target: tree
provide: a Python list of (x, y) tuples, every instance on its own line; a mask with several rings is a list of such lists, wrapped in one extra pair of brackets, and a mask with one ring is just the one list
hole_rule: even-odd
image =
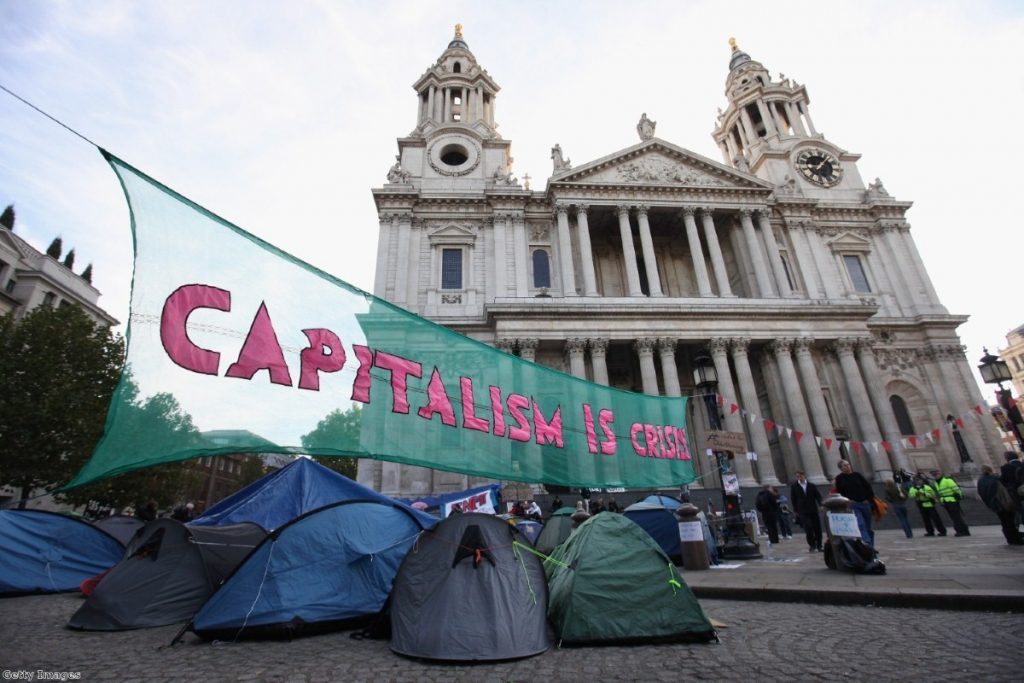
[(72, 248), (67, 254), (62, 264), (69, 269), (73, 269), (75, 258), (75, 250)]
[(261, 455), (249, 455), (243, 461), (242, 466), (240, 483), (237, 490), (239, 490), (253, 483), (267, 474), (267, 468)]
[(13, 204), (7, 206), (0, 217), (0, 225), (13, 232), (15, 221), (15, 213)]
[[(355, 450), (359, 443), (362, 419), (360, 406), (356, 404), (346, 411), (336, 410), (330, 413), (319, 422), (314, 430), (301, 438), (303, 447), (313, 453), (318, 449), (332, 448), (343, 450)], [(352, 479), (356, 479), (358, 459), (353, 457), (313, 456), (315, 461)]]
[(124, 355), (124, 340), (108, 328), (97, 324), (77, 306), (51, 307), (41, 305), (16, 322), (11, 314), (0, 318), (0, 476), (0, 482), (21, 488), (24, 497), (36, 489), (52, 490), (67, 481), (86, 461), (102, 433), (110, 398), (118, 380)]
[(51, 243), (46, 252), (47, 255), (55, 259), (59, 259), (61, 255), (63, 247), (62, 244), (62, 238), (58, 236)]
[(92, 284), (93, 266), (90, 262), (81, 274), (81, 278), (88, 283)]

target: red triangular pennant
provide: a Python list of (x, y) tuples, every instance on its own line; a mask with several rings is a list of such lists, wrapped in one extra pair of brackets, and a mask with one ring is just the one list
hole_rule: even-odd
[(974, 409), (975, 412), (979, 414), (983, 414), (983, 411), (980, 405), (975, 405), (973, 409)]
[(965, 426), (963, 418), (957, 417), (955, 421), (956, 421), (957, 424), (962, 430)]
[(859, 455), (861, 452), (862, 445), (861, 442), (857, 441), (851, 441), (851, 445), (854, 451)]
[(772, 420), (764, 419), (764, 424), (766, 431), (770, 431), (772, 430), (774, 426), (774, 422)]
[(804, 434), (800, 431), (794, 431), (793, 435), (796, 443), (799, 444)]
[(937, 428), (933, 430), (932, 430), (931, 434), (933, 439), (937, 442), (940, 440), (941, 434), (941, 430)]
[(724, 396), (725, 395), (717, 394), (716, 393), (718, 405), (721, 407), (725, 405), (726, 399)]
[(733, 403), (730, 406), (730, 414), (734, 414), (739, 410), (739, 406), (737, 404)]
[(911, 447), (916, 448), (918, 443), (918, 437), (916, 436), (910, 436), (906, 439), (910, 442)]
[(881, 444), (883, 448), (887, 453), (891, 453), (892, 452), (892, 448), (890, 442), (883, 440)]
[(824, 446), (826, 451), (830, 450), (833, 442), (833, 438), (825, 438), (824, 441)]

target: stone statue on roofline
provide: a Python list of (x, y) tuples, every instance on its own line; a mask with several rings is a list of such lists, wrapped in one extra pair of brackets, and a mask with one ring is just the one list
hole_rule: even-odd
[(553, 161), (553, 171), (556, 172), (567, 170), (571, 168), (571, 164), (570, 160), (564, 158), (562, 150), (559, 144), (556, 143), (551, 150), (551, 157)]
[(643, 113), (636, 127), (638, 133), (642, 142), (654, 137), (655, 132), (656, 122), (649, 119), (645, 113)]

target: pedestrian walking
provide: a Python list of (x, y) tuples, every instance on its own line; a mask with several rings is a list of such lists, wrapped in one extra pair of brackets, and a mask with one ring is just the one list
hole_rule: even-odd
[(867, 479), (859, 473), (854, 471), (851, 464), (845, 460), (840, 460), (838, 464), (840, 471), (835, 478), (835, 485), (837, 492), (850, 500), (852, 510), (857, 518), (860, 528), (862, 539), (866, 544), (873, 547), (874, 535), (872, 525), (873, 506), (871, 502), (874, 497), (874, 491)]
[(790, 515), (792, 511), (789, 498), (783, 492), (778, 493), (779, 513), (779, 523), (780, 537), (787, 540), (792, 539), (792, 528), (790, 522)]
[(797, 520), (803, 527), (809, 547), (809, 551), (822, 551), (823, 538), (820, 515), (820, 508), (822, 501), (822, 497), (816, 485), (808, 481), (803, 471), (795, 471), (796, 481), (790, 486), (790, 497)]
[(924, 481), (924, 477), (919, 474), (913, 477), (912, 485), (908, 491), (908, 497), (915, 501), (921, 515), (926, 531), (925, 536), (935, 536), (937, 531), (939, 536), (947, 536), (946, 528), (938, 514), (936, 507), (938, 503), (938, 496), (936, 490)]
[(963, 517), (959, 501), (963, 498), (962, 492), (955, 480), (937, 470), (932, 470), (932, 475), (935, 479), (937, 492), (940, 502), (950, 517), (957, 537), (970, 536), (970, 531)]
[(982, 468), (982, 474), (977, 483), (977, 489), (980, 499), (998, 516), (1006, 542), (1011, 545), (1024, 545), (1024, 537), (1019, 531), (1016, 524), (1016, 504), (1006, 488), (995, 474), (992, 467), (985, 464)]
[(885, 480), (886, 501), (893, 510), (907, 538), (913, 538), (913, 533), (907, 506), (908, 499), (907, 490), (910, 482), (906, 480), (906, 475), (900, 471), (896, 471), (893, 476), (893, 480)]

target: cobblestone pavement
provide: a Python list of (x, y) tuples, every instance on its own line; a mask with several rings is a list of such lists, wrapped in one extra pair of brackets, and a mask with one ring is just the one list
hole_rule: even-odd
[(85, 681), (280, 681), (284, 682), (371, 681), (608, 681), (676, 681), (687, 678), (732, 681), (816, 680), (939, 681), (1019, 681), (1024, 661), (1020, 638), (1022, 618), (1015, 614), (706, 600), (700, 601), (707, 614), (722, 625), (718, 644), (574, 648), (554, 649), (533, 658), (496, 664), (460, 665), (425, 663), (393, 655), (386, 641), (353, 640), (344, 632), (299, 639), (291, 642), (265, 641), (210, 645), (189, 634), (181, 645), (167, 648), (178, 627), (107, 633), (67, 631), (63, 624), (81, 603), (80, 595), (68, 594), (0, 599), (0, 670), (8, 680), (14, 671), (78, 672)]

